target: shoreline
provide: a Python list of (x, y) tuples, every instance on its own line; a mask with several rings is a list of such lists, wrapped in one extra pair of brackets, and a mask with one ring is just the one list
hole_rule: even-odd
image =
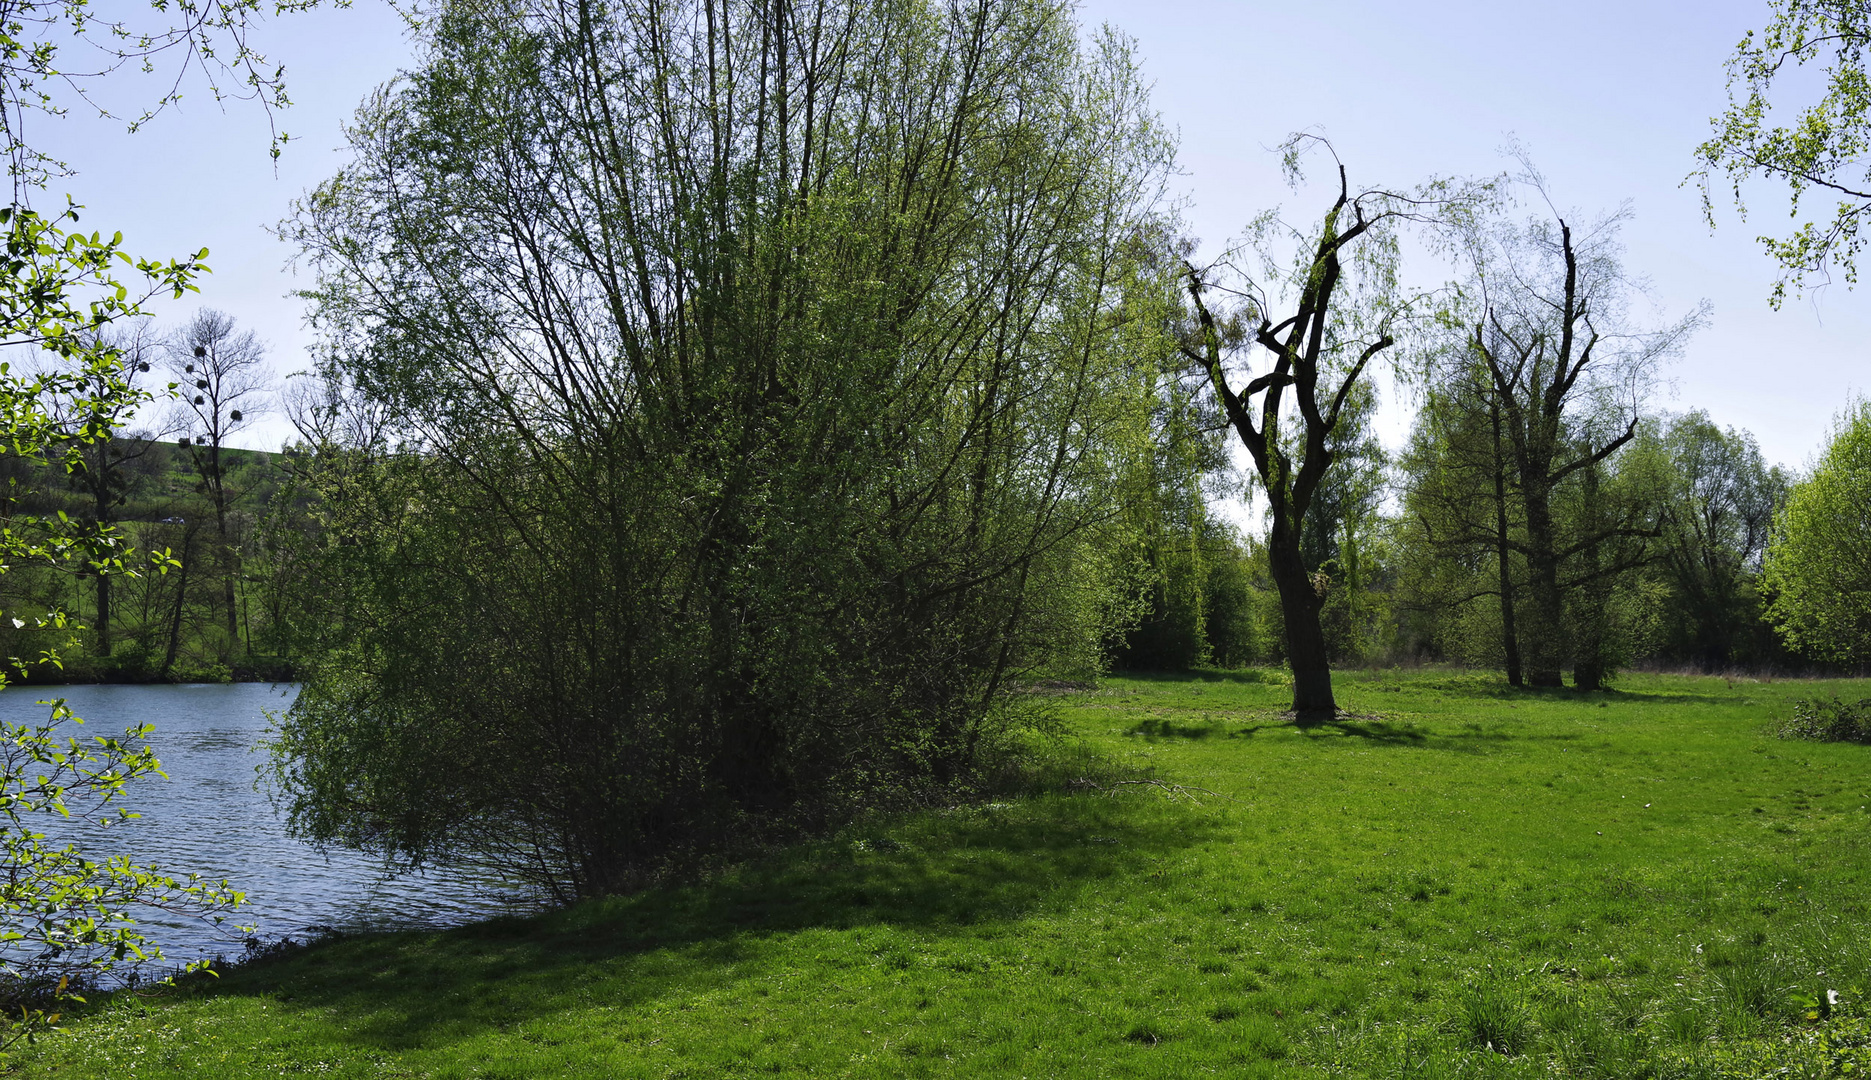
[(174, 672), (166, 676), (155, 673), (119, 670), (87, 670), (79, 668), (56, 669), (42, 674), (36, 671), (24, 675), (10, 673), (5, 684), (10, 687), (48, 687), (68, 685), (206, 685), (244, 683), (295, 684), (299, 679), (295, 665), (283, 662), (276, 665), (257, 665), (210, 671), (195, 669)]

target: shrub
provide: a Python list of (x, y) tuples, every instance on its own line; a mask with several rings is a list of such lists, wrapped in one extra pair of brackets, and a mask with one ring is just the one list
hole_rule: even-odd
[(1871, 744), (1871, 698), (1862, 699), (1855, 703), (1849, 703), (1835, 696), (1829, 700), (1814, 698), (1800, 699), (1793, 704), (1793, 718), (1781, 726), (1778, 733), (1781, 738), (1834, 742), (1853, 742)]
[[(967, 784), (1023, 717), (999, 690), (1015, 682), (1094, 667), (1122, 466), (1148, 438), (1149, 400), (1137, 365), (1163, 357), (1158, 310), (1179, 293), (1138, 194), (1154, 191), (1167, 156), (1121, 41), (1085, 42), (1067, 6), (1033, 0), (846, 5), (810, 0), (754, 16), (720, 44), (698, 4), (607, 6), (588, 12), (499, 1), (443, 4), (425, 25), (424, 66), (375, 100), (354, 132), (356, 163), (305, 203), (293, 231), (319, 269), (318, 320), (328, 334), (327, 399), (384, 419), (325, 436), (305, 475), (323, 499), (327, 538), (308, 561), (305, 687), (276, 733), (277, 779), (300, 834), (409, 861), (480, 862), (565, 899), (627, 890), (757, 841), (831, 826), (857, 806)], [(782, 51), (822, 26), (842, 27), (811, 77), (779, 79)], [(690, 93), (703, 83), (750, 107), (723, 111)], [(779, 135), (772, 105), (808, 122)]]

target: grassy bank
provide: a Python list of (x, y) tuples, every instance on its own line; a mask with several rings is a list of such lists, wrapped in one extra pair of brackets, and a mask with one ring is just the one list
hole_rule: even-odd
[(1864, 1012), (1871, 986), (1871, 747), (1777, 741), (1766, 729), (1798, 695), (1871, 696), (1871, 686), (1633, 676), (1608, 694), (1512, 692), (1492, 678), (1447, 674), (1345, 673), (1340, 703), (1365, 718), (1300, 731), (1278, 717), (1284, 689), (1249, 672), (1180, 678), (1118, 680), (1058, 699), (1070, 730), (1092, 748), (1187, 790), (1135, 785), (872, 824), (702, 885), (448, 932), (347, 939), (233, 971), (214, 983), (150, 997), (122, 996), (13, 1059), (28, 1076), (235, 1077), (306, 1073), (348, 1077), (1121, 1076), (1762, 1076), (1826, 1076), (1848, 1059), (1871, 1069)]

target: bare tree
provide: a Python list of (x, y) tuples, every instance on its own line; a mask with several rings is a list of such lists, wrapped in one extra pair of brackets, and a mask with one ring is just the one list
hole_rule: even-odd
[(361, 392), (334, 367), (325, 367), (313, 372), (302, 372), (291, 376), (282, 395), (283, 411), (301, 438), (315, 454), (339, 450), (368, 452), (383, 449), (392, 437), (393, 414), (383, 403)]
[[(74, 389), (79, 392), (49, 402), (51, 410), (77, 454), (77, 461), (68, 473), (69, 480), (91, 503), (90, 526), (101, 538), (111, 533), (135, 479), (134, 466), (169, 429), (131, 432), (125, 429), (150, 395), (145, 387), (160, 345), (151, 321), (143, 319), (102, 328), (93, 334), (86, 347), (89, 351), (115, 359), (113, 364), (92, 370)], [(99, 654), (108, 657), (112, 651), (113, 593), (114, 576), (107, 567), (91, 568), (95, 575), (96, 645)]]
[[(1599, 562), (1606, 543), (1656, 534), (1652, 525), (1618, 517), (1566, 529), (1555, 514), (1555, 498), (1568, 480), (1595, 483), (1598, 469), (1636, 436), (1640, 407), (1661, 361), (1674, 354), (1703, 319), (1702, 309), (1658, 330), (1633, 326), (1625, 310), (1636, 287), (1623, 273), (1615, 234), (1626, 212), (1605, 216), (1581, 234), (1551, 206), (1538, 175), (1529, 168), (1524, 179), (1550, 212), (1527, 222), (1469, 222), (1462, 232), (1471, 270), (1467, 344), (1454, 362), (1466, 373), (1476, 363), (1500, 424), (1526, 533), (1511, 545), (1526, 559), (1528, 604), (1518, 621), (1527, 679), (1532, 686), (1559, 687), (1569, 645), (1564, 613), (1567, 591), (1625, 569), (1622, 560)], [(1574, 668), (1583, 688), (1595, 688), (1603, 674), (1596, 661), (1588, 658)]]
[(168, 347), (170, 372), (177, 381), (182, 435), (177, 444), (190, 451), (204, 493), (214, 511), (217, 553), (222, 570), (224, 621), (231, 642), (238, 637), (236, 585), (240, 572), (238, 540), (230, 526), (230, 513), (239, 493), (229, 485), (228, 440), (267, 408), (265, 397), (274, 389), (266, 363), (266, 348), (252, 331), (239, 331), (233, 318), (221, 312), (204, 308), (171, 338)]

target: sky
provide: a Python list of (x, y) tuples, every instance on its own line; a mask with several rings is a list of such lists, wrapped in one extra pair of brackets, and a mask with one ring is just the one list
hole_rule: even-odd
[[(1743, 34), (1768, 18), (1766, 0), (1575, 0), (1563, 5), (1437, 0), (1323, 0), (1279, 4), (1232, 0), (1083, 0), (1080, 16), (1089, 27), (1106, 22), (1134, 38), (1155, 106), (1180, 139), (1178, 191), (1187, 225), (1212, 255), (1261, 211), (1278, 206), (1295, 221), (1318, 216), (1317, 193), (1286, 188), (1276, 148), (1289, 132), (1306, 129), (1329, 136), (1357, 187), (1407, 187), (1434, 176), (1485, 176), (1511, 167), (1501, 150), (1512, 140), (1527, 149), (1563, 213), (1582, 222), (1628, 203), (1633, 216), (1623, 227), (1626, 271), (1649, 284), (1639, 310), (1658, 326), (1708, 301), (1712, 317), (1665, 373), (1655, 403), (1667, 410), (1705, 409), (1717, 423), (1752, 431), (1768, 460), (1796, 468), (1811, 460), (1848, 396), (1871, 390), (1871, 293), (1838, 285), (1771, 310), (1767, 302), (1775, 271), (1754, 238), (1786, 224), (1785, 196), (1770, 184), (1750, 191), (1747, 221), (1719, 191), (1713, 231), (1704, 218), (1693, 151), (1726, 101), (1724, 63)], [(288, 266), (292, 251), (268, 232), (301, 195), (345, 162), (343, 126), (364, 96), (413, 61), (401, 20), (380, 0), (358, 0), (352, 8), (288, 15), (259, 26), (253, 42), (285, 68), (293, 106), (271, 120), (293, 137), (277, 163), (268, 156), (269, 117), (251, 101), (216, 105), (197, 83), (181, 104), (132, 136), (118, 123), (79, 115), (37, 122), (29, 137), (75, 165), (78, 175), (54, 187), (85, 205), (85, 227), (123, 232), (129, 251), (163, 258), (208, 247), (213, 270), (199, 297), (158, 313), (177, 323), (200, 303), (226, 311), (267, 342), (279, 375), (303, 369), (310, 337), (293, 290), (310, 284)], [(1395, 445), (1407, 425), (1407, 394), (1384, 381), (1383, 435)], [(291, 431), (277, 415), (249, 428), (245, 445), (275, 449)], [(130, 97), (142, 89), (134, 77), (114, 78), (113, 90)]]

